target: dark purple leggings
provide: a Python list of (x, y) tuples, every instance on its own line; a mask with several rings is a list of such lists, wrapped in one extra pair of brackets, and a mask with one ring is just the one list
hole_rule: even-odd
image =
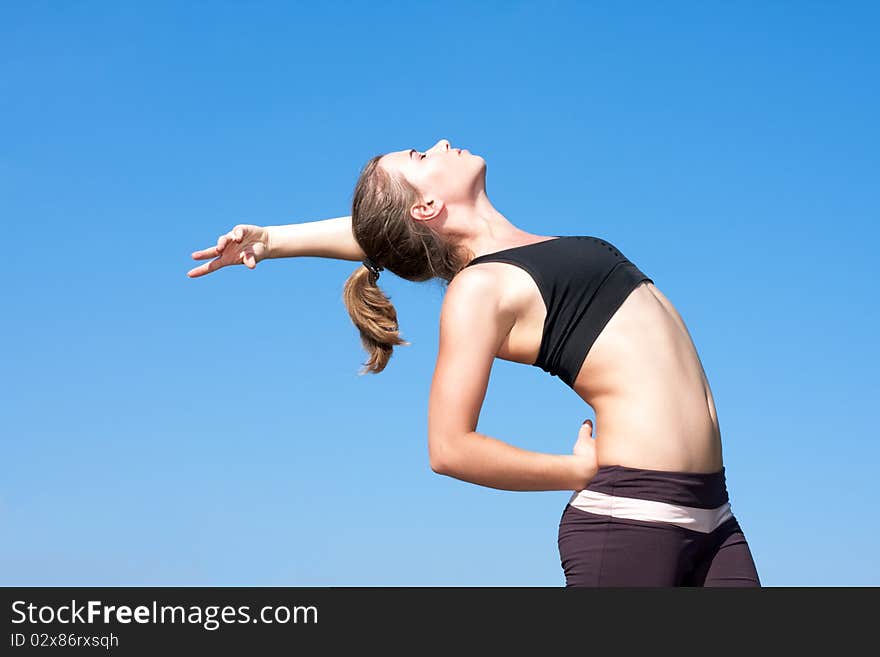
[(645, 587), (702, 586), (757, 587), (760, 581), (748, 544), (730, 508), (723, 469), (711, 474), (671, 472), (638, 469), (621, 466), (603, 466), (584, 492), (574, 494), (564, 510), (559, 525), (558, 546), (567, 586)]

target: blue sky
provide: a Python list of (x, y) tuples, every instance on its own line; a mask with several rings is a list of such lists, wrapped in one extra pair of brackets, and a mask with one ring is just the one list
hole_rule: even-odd
[[(441, 137), (486, 158), (489, 198), (514, 224), (539, 235), (586, 234), (607, 238), (653, 278), (686, 320), (712, 387), (721, 427), (730, 496), (766, 586), (880, 585), (877, 492), (878, 319), (877, 273), (880, 91), (877, 3), (772, 2), (592, 3), (545, 2), (344, 3), (6, 2), (0, 9), (0, 213), (3, 235), (4, 320), (0, 326), (2, 420), (0, 498), (0, 585), (271, 586), (564, 585), (555, 534), (569, 492), (501, 492), (433, 474), (428, 464), (425, 414), (438, 339), (439, 287), (382, 275), (410, 347), (399, 348), (380, 376), (356, 376), (365, 355), (340, 298), (354, 263), (317, 258), (274, 260), (190, 280), (191, 256), (237, 223), (276, 225), (346, 215), (359, 168), (375, 153), (430, 146)], [(571, 390), (539, 369), (497, 360), (478, 430), (526, 449), (569, 454), (581, 420), (594, 415)]]

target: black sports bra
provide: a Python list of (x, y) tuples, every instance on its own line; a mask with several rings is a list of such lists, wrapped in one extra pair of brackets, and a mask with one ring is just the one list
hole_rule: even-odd
[(540, 291), (547, 310), (538, 357), (533, 365), (557, 377), (573, 388), (575, 379), (591, 347), (602, 330), (631, 292), (643, 281), (654, 282), (609, 242), (592, 236), (557, 236), (549, 240), (502, 250), (473, 258), (466, 266), (488, 262), (503, 262), (517, 265), (531, 275)]

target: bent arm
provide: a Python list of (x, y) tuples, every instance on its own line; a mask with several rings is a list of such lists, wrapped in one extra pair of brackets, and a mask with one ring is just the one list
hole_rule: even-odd
[(430, 392), (428, 423), (429, 459), (434, 472), (488, 487), (519, 491), (581, 490), (595, 474), (596, 461), (579, 455), (557, 455), (524, 450), (481, 433), (476, 430), (496, 354), (516, 321), (515, 311), (506, 303), (496, 274), (477, 267), (465, 270), (449, 284), (441, 309), (439, 350)]
[(268, 258), (312, 256), (355, 261), (363, 260), (366, 256), (354, 238), (351, 227), (351, 216), (340, 217), (310, 222), (265, 227), (268, 234)]
[(456, 440), (448, 441), (441, 460), (431, 465), (435, 472), (475, 484), (503, 490), (522, 491), (582, 490), (596, 474), (597, 468), (595, 461), (576, 455), (547, 454), (522, 449), (478, 432), (472, 431)]

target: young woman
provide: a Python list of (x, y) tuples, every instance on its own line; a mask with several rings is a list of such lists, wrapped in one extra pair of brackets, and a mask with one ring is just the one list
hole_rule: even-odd
[[(434, 472), (488, 487), (510, 490), (574, 490), (560, 518), (558, 547), (567, 586), (761, 586), (750, 550), (729, 505), (718, 420), (705, 372), (682, 317), (654, 283), (612, 244), (595, 236), (543, 236), (520, 230), (492, 206), (485, 189), (486, 160), (441, 140), (424, 153), (409, 148), (374, 157), (363, 167), (354, 191), (351, 216), (283, 226), (238, 225), (219, 238), (215, 246), (193, 253), (194, 260), (214, 259), (188, 272), (194, 278), (232, 264), (244, 264), (252, 270), (264, 258), (316, 256), (363, 262), (344, 284), (344, 301), (369, 357), (362, 372), (382, 372), (395, 346), (402, 345), (395, 309), (376, 283), (384, 269), (410, 281), (440, 280), (445, 289), (440, 318), (439, 351), (431, 386), (428, 423), (429, 459)], [(571, 455), (544, 454), (520, 449), (475, 430), (494, 358), (534, 365), (563, 381), (594, 409), (599, 429), (594, 441), (589, 421), (583, 424)]]

